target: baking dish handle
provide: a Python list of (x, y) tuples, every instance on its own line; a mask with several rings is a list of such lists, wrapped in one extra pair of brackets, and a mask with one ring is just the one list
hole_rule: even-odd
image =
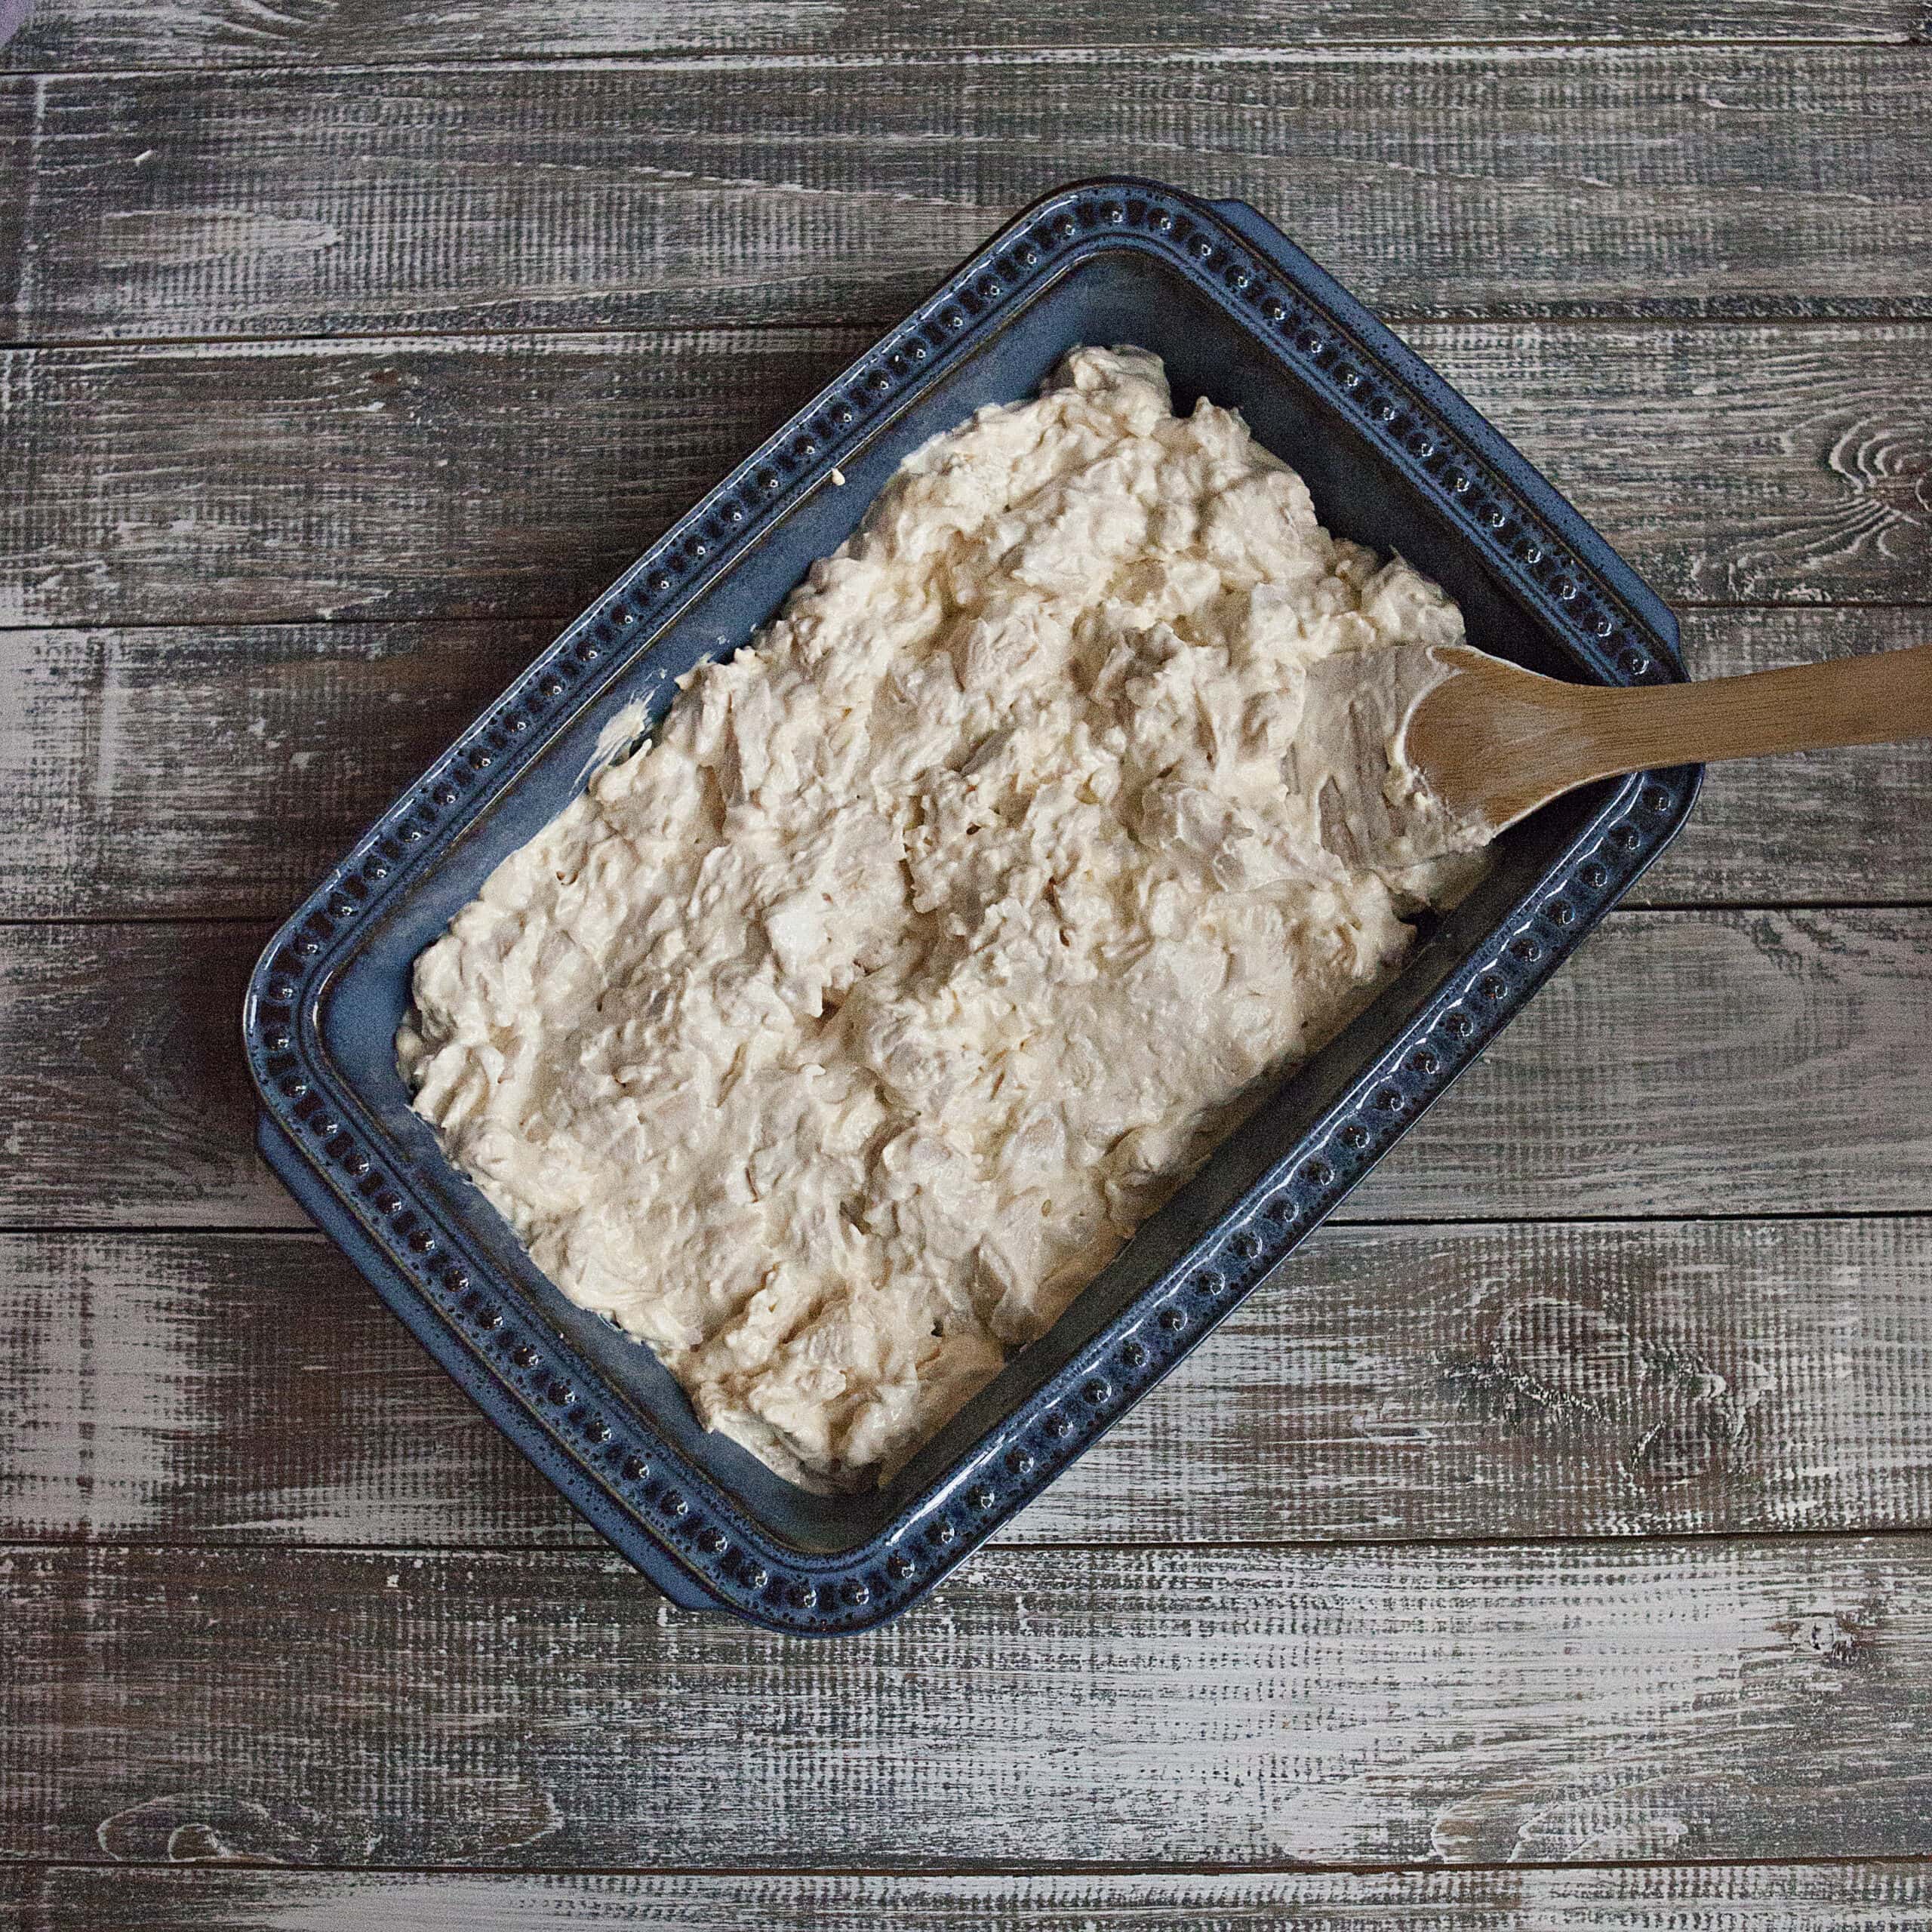
[(1286, 243), (1287, 238), (1252, 205), (1237, 196), (1211, 199), (1208, 205), (1227, 223), (1241, 229), (1260, 246), (1270, 251)]
[(1238, 198), (1225, 198), (1206, 204), (1216, 215), (1244, 236), (1261, 255), (1288, 270), (1305, 286), (1316, 292), (1331, 309), (1346, 318), (1353, 327), (1380, 339), (1404, 361), (1414, 359), (1380, 323), (1309, 255), (1254, 206)]
[(265, 1161), (299, 1204), (342, 1249), (405, 1326), (566, 1500), (662, 1593), (683, 1608), (714, 1613), (725, 1608), (695, 1577), (648, 1537), (628, 1515), (612, 1507), (604, 1492), (520, 1405), (509, 1398), (488, 1403), (470, 1389), (458, 1367), (469, 1360), (467, 1346), (438, 1319), (414, 1284), (368, 1235), (355, 1217), (346, 1213), (281, 1129), (266, 1115), (258, 1116), (257, 1143)]

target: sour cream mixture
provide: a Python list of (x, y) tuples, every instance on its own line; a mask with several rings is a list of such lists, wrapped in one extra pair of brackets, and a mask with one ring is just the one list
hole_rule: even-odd
[(1158, 360), (1140, 350), (1079, 349), (1034, 401), (981, 413), (918, 451), (749, 649), (693, 672), (651, 743), (595, 775), (584, 795), (501, 866), (415, 967), (416, 1011), (397, 1041), (416, 1106), (565, 1294), (648, 1342), (683, 1383), (701, 1417), (796, 1482), (832, 1489), (878, 1481), (1061, 1312), (1283, 1069), (1326, 1040), (1386, 979), (1412, 937), (1403, 915), (1467, 884), (1466, 859), (1389, 872), (1353, 869), (1324, 847), (1318, 805), (1294, 778), (1306, 671), (1330, 654), (1460, 640), (1460, 613), (1429, 580), (1322, 529), (1300, 476), (1254, 441), (1238, 414), (1204, 401), (1177, 420)]

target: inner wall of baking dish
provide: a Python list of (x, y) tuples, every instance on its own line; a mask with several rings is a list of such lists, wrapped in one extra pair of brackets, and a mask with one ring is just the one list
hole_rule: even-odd
[(644, 1345), (571, 1303), (531, 1263), (508, 1225), (443, 1156), (427, 1126), (412, 1112), (394, 1060), (393, 1036), (408, 1004), (411, 966), (502, 859), (537, 833), (580, 789), (602, 732), (622, 706), (641, 702), (654, 722), (675, 696), (675, 678), (699, 662), (733, 652), (774, 614), (811, 564), (847, 538), (879, 489), (910, 451), (984, 405), (1029, 396), (1069, 348), (1082, 343), (1135, 343), (1163, 356), (1180, 412), (1201, 396), (1240, 408), (1260, 441), (1302, 472), (1325, 525), (1383, 553), (1395, 549), (1444, 585), (1464, 609), (1472, 641), (1543, 671), (1576, 677), (1580, 669), (1435, 506), (1239, 321), (1154, 255), (1119, 245), (1069, 268), (840, 460), (846, 481), (812, 482), (657, 635), (645, 643), (366, 931), (323, 994), (317, 1020), (323, 1050), (375, 1113), (412, 1183), (491, 1257), (505, 1283), (606, 1380), (611, 1395), (644, 1417), (772, 1536), (801, 1549), (829, 1552), (863, 1543), (945, 1472), (1229, 1209), (1259, 1155), (1280, 1158), (1354, 1075), (1384, 1050), (1448, 972), (1472, 952), (1600, 807), (1604, 793), (1579, 795), (1503, 841), (1486, 883), (1424, 937), (1398, 982), (1327, 1050), (1294, 1072), (1235, 1137), (1248, 1144), (1214, 1161), (1159, 1212), (1046, 1337), (1027, 1348), (883, 1490), (854, 1497), (815, 1497), (778, 1478), (733, 1442), (702, 1430), (675, 1380)]

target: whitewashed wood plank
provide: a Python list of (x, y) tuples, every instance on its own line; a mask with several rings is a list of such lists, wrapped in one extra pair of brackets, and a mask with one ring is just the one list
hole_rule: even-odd
[[(550, 638), (552, 627), (540, 620), (465, 624), (341, 624), (0, 632), (0, 678), (16, 695), (0, 715), (0, 791), (10, 798), (12, 835), (0, 848), (0, 893), (14, 917), (266, 916), (281, 912)], [(1923, 903), (1932, 898), (1932, 844), (1921, 832), (1932, 804), (1932, 743), (1922, 742), (1714, 768), (1691, 828), (1634, 894), (1633, 903)], [(1698, 675), (1720, 675), (1932, 639), (1932, 608), (1700, 608), (1685, 614), (1686, 654)]]
[(664, 525), (840, 369), (863, 343), (851, 333), (722, 331), (701, 336), (497, 337), (189, 349), (0, 352), (9, 458), (21, 487), (0, 497), (0, 625), (65, 621), (208, 621), (232, 617), (568, 616), (608, 582)]
[[(0, 626), (243, 622), (271, 618), (568, 617), (695, 497), (835, 373), (860, 343), (853, 334), (777, 331), (0, 352), (11, 490), (0, 498)], [(1923, 500), (1932, 451), (1932, 325), (1775, 326), (1483, 324), (1416, 325), (1408, 336), (1527, 451), (1666, 595), (1706, 602), (1932, 603), (1932, 518)]]
[(927, 1606), (864, 1638), (794, 1641), (670, 1609), (617, 1559), (567, 1552), (506, 1555), (17, 1548), (0, 1555), (11, 1667), (0, 1678), (0, 1857), (160, 1863), (170, 1854), (322, 1865), (926, 1869), (954, 1863), (1034, 1872), (1063, 1864), (1549, 1864), (1920, 1855), (1932, 1757), (1932, 1540), (1904, 1537), (1380, 1549), (986, 1552)]
[[(1137, 1543), (1417, 1540), (1909, 1528), (1932, 1516), (1932, 1222), (1877, 1220), (1331, 1229), (1320, 1235), (1164, 1386), (1004, 1533), (1007, 1543)], [(594, 1545), (594, 1537), (487, 1426), (339, 1257), (312, 1238), (93, 1235), (0, 1238), (0, 1539), (445, 1546)]]
[(13, 835), (0, 850), (0, 894), (18, 918), (179, 913), (260, 917), (281, 913), (555, 634), (542, 620), (470, 624), (337, 624), (109, 630), (0, 632), (0, 681), (14, 695), (0, 715), (0, 792), (9, 797)]
[[(1921, 1212), (1932, 1206), (1932, 1121), (1923, 1105), (1932, 1039), (1932, 909), (1632, 912), (1617, 915), (1350, 1198), (1345, 1217), (1367, 1220)], [(234, 1031), (245, 977), (266, 934), (251, 925), (155, 924), (0, 926), (0, 1143), (12, 1158), (0, 1170), (0, 1226), (293, 1226), (302, 1218), (252, 1155), (253, 1102)]]
[[(1635, 903), (1747, 903), (1924, 900), (1932, 897), (1932, 844), (1923, 832), (1932, 817), (1932, 742), (1921, 740), (1897, 745), (1710, 767), (1691, 826), (1632, 895)], [(1681, 617), (1686, 661), (1697, 678), (1726, 676), (1866, 651), (1902, 648), (1932, 641), (1932, 608), (1686, 611)]]
[(1260, 205), (1372, 303), (1401, 316), (1576, 315), (1889, 317), (1932, 315), (1932, 143), (1925, 140), (1932, 50), (1923, 47), (1592, 49), (1564, 47), (1193, 52), (1180, 43), (1158, 51), (733, 58), (417, 69), (160, 73), (101, 87), (88, 77), (34, 81), (40, 131), (32, 154), (32, 212), (10, 332), (27, 342), (503, 327), (887, 322), (1012, 212), (1065, 180), (1132, 169)]
[[(30, 212), (27, 186), (43, 89), (38, 83), (26, 82), (10, 84), (0, 78), (0, 314), (11, 318), (18, 315), (23, 222)], [(8, 52), (0, 48), (0, 71), (3, 71)], [(11, 325), (0, 329), (0, 334), (13, 334)]]
[(542, 8), (506, 8), (488, 0), (392, 0), (377, 12), (236, 0), (38, 0), (29, 29), (0, 56), (0, 71), (479, 60), (672, 52), (821, 51), (835, 54), (977, 46), (991, 48), (1298, 45), (1325, 42), (1811, 40), (1901, 43), (1921, 37), (1921, 22), (1909, 0), (1622, 0), (1607, 8), (1462, 0), (1420, 12), (1395, 0), (1327, 0), (1292, 8), (1263, 0), (1094, 5), (1089, 0), (1004, 0), (963, 14), (940, 0), (896, 0), (891, 8), (854, 8), (833, 0), (558, 0)]
[(1919, 1211), (1932, 1202), (1932, 1121), (1921, 1103), (1884, 1098), (1893, 1086), (1923, 1091), (1932, 1061), (1932, 916), (1922, 912), (1631, 913), (1594, 937), (1485, 1057), (1469, 1082), (1426, 1116), (1349, 1202), (1351, 1215), (1438, 1218), (1475, 1214)]
[(309, 1223), (254, 1152), (254, 1096), (241, 1049), (238, 1028), (243, 986), (268, 931), (234, 926), (25, 924), (0, 927), (0, 1217), (15, 1226), (112, 1217), (142, 1225), (303, 1227)]
[(1915, 348), (1916, 372), (1897, 383), (1912, 399), (1895, 408), (1887, 363), (1906, 351), (1909, 331), (1622, 329), (1581, 326), (1535, 337), (1497, 328), (1410, 328), (1404, 335), (1475, 401), (1669, 598), (1706, 602), (1932, 602), (1932, 515), (1927, 502), (1932, 442), (1932, 334)]
[(174, 1926), (213, 1932), (518, 1932), (531, 1927), (648, 1926), (689, 1932), (1358, 1932), (1396, 1924), (1414, 1932), (1924, 1932), (1932, 1925), (1932, 1881), (1922, 1863), (1700, 1865), (1196, 1875), (1140, 1872), (1041, 1876), (652, 1875), (317, 1872), (189, 1866), (173, 1868), (26, 1867), (0, 1879), (0, 1925), (11, 1885), (23, 1932), (85, 1925), (91, 1932), (162, 1932)]

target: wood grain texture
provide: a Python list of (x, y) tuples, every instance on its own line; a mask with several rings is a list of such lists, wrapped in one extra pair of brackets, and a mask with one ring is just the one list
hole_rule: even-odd
[(1620, 915), (1320, 1237), (1103, 1447), (912, 1617), (854, 1643), (801, 1645), (664, 1606), (479, 1420), (256, 1164), (235, 1017), (263, 928), (460, 720), (698, 491), (1018, 203), (1073, 173), (1132, 167), (1255, 200), (1382, 307), (1674, 598), (1706, 674), (1924, 639), (1932, 590), (1932, 23), (1919, 0), (1622, 0), (1203, 5), (583, 0), (43, 0), (0, 74), (0, 627), (1, 860), (0, 1395), (0, 1927), (773, 1926), (1638, 1927), (1932, 1928), (1932, 1576), (1928, 1047), (1932, 1035), (1932, 746), (1714, 773), (1697, 826), (1643, 888), (1657, 911)]
[(1932, 1048), (1932, 915), (1923, 912), (1632, 914), (1613, 921), (1543, 992), (1484, 1057), (1472, 1078), (1423, 1118), (1349, 1204), (1349, 1213), (1431, 1218), (1481, 1214), (1919, 1211), (1932, 1201), (1926, 1159), (1932, 1131), (1921, 1099)]
[(1063, 181), (1129, 169), (1260, 206), (1366, 300), (1396, 315), (1932, 315), (1932, 48), (1609, 50), (1524, 47), (1459, 51), (1117, 52), (735, 59), (303, 72), (158, 73), (102, 88), (88, 77), (35, 80), (30, 193), (11, 332), (26, 342), (489, 328), (888, 323), (1011, 213)]
[(355, 624), (0, 632), (0, 680), (14, 696), (0, 716), (0, 791), (10, 797), (14, 836), (0, 848), (0, 893), (16, 918), (53, 918), (195, 912), (221, 916), (279, 915), (552, 637), (555, 626), (528, 620), (481, 624)]
[[(0, 632), (0, 679), (14, 694), (0, 715), (0, 791), (10, 798), (11, 836), (0, 845), (0, 892), (13, 917), (269, 916), (281, 913), (551, 637), (551, 627), (540, 620), (500, 623), (300, 625)], [(1932, 899), (1932, 845), (1921, 830), (1932, 805), (1932, 741), (1712, 770), (1690, 831), (1639, 886), (1633, 903), (1921, 903)], [(1718, 675), (1932, 640), (1932, 609), (1693, 609), (1684, 619), (1686, 655), (1697, 675)]]
[(0, 500), (0, 623), (57, 622), (85, 611), (91, 620), (215, 622), (235, 617), (569, 615), (612, 578), (678, 512), (841, 368), (862, 343), (852, 334), (743, 331), (681, 336), (500, 338), (192, 349), (0, 353), (0, 392), (22, 488)]
[(11, 1667), (0, 1678), (0, 1857), (89, 1863), (193, 1858), (328, 1865), (914, 1869), (977, 1861), (1027, 1872), (1063, 1864), (1541, 1863), (1866, 1857), (1923, 1852), (1922, 1790), (1932, 1773), (1932, 1539), (1904, 1537), (1384, 1549), (993, 1552), (899, 1622), (860, 1638), (794, 1641), (672, 1610), (609, 1555), (20, 1549), (0, 1553)]
[(747, 6), (740, 0), (565, 0), (540, 8), (503, 7), (489, 0), (395, 0), (380, 6), (306, 0), (38, 0), (29, 29), (0, 55), (0, 70), (421, 62), (674, 52), (814, 51), (849, 54), (883, 49), (1171, 48), (1189, 43), (1241, 46), (1332, 42), (1807, 40), (1900, 43), (1926, 38), (1923, 17), (1909, 0), (1618, 0), (1615, 5), (1589, 8), (1555, 1), (1455, 0), (1422, 13), (1394, 0), (1327, 0), (1292, 8), (1262, 0), (1098, 5), (1093, 0), (1003, 0), (962, 13), (940, 0), (897, 0), (890, 10), (849, 7), (835, 0), (789, 0)]
[[(42, 86), (37, 82), (8, 83), (0, 79), (0, 312), (11, 317), (17, 313), (23, 243), (23, 223), (31, 216), (30, 164), (38, 120)], [(0, 48), (0, 64), (7, 60), (7, 50)], [(2, 333), (10, 337), (14, 332), (10, 323)]]
[[(1921, 829), (1932, 814), (1932, 741), (1711, 768), (1690, 826), (1633, 894), (1634, 903), (1885, 902), (1932, 899), (1932, 844)], [(1684, 657), (1694, 677), (1730, 676), (1854, 651), (1907, 648), (1932, 641), (1932, 609), (1823, 611), (1690, 609), (1681, 617)]]
[[(1932, 1222), (1878, 1220), (1331, 1229), (1318, 1236), (1153, 1396), (1001, 1535), (1007, 1543), (1158, 1544), (1884, 1530), (1923, 1523), (1932, 1501), (1932, 1424), (1921, 1394), (1932, 1369)], [(308, 1237), (13, 1235), (0, 1249), (0, 1539), (597, 1547), (595, 1537), (480, 1417), (334, 1251)]]
[(0, 927), (0, 1187), (1, 1212), (17, 1226), (110, 1214), (148, 1225), (305, 1226), (307, 1223), (254, 1152), (254, 1096), (242, 1054), (238, 1022), (243, 987), (267, 930), (234, 926), (69, 926), (31, 924)]
[[(1353, 1220), (1923, 1211), (1932, 1205), (1932, 1121), (1923, 1105), (1932, 1031), (1932, 909), (1880, 909), (1789, 912), (1632, 912), (1616, 915), (1354, 1195), (1342, 1211)], [(252, 1153), (254, 1108), (235, 1031), (243, 985), (266, 931), (249, 925), (157, 924), (0, 926), (0, 1144), (12, 1158), (0, 1173), (0, 1226), (295, 1226), (302, 1217)]]
[[(569, 617), (694, 498), (832, 377), (863, 343), (851, 333), (775, 331), (0, 352), (0, 394), (16, 487), (0, 497), (0, 626), (229, 623), (275, 618)], [(1407, 336), (1529, 454), (1666, 595), (1703, 601), (1932, 603), (1932, 325), (1797, 327), (1469, 324), (1417, 325)]]
[[(1804, 1866), (1662, 1866), (1187, 1876), (1148, 1872), (1054, 1876), (823, 1876), (261, 1871), (205, 1865), (172, 1868), (26, 1867), (0, 1878), (0, 1924), (23, 1932), (163, 1932), (176, 1926), (221, 1932), (518, 1932), (528, 1927), (645, 1926), (696, 1932), (1091, 1932), (1103, 1926), (1123, 1932), (1351, 1932), (1396, 1924), (1412, 1932), (1924, 1932), (1932, 1925), (1932, 1881), (1923, 1865), (1845, 1863)], [(198, 1841), (183, 1838), (183, 1860)]]

